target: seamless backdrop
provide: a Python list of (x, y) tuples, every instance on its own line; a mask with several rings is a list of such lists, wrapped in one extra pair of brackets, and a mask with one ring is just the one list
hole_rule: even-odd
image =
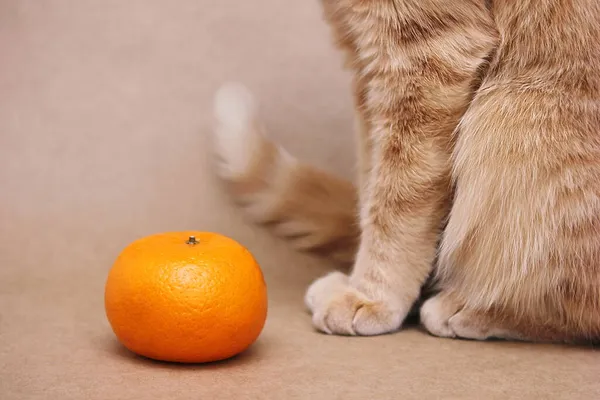
[[(314, 332), (302, 304), (303, 291), (311, 280), (329, 270), (326, 262), (295, 252), (263, 230), (249, 225), (212, 176), (210, 150), (211, 94), (225, 79), (245, 82), (262, 101), (262, 113), (272, 136), (301, 158), (351, 178), (354, 159), (349, 77), (341, 70), (341, 55), (334, 49), (317, 1), (153, 0), (0, 0), (0, 398), (4, 400), (67, 399), (547, 399), (600, 399), (600, 354), (593, 349), (497, 342), (482, 343), (436, 339), (414, 327), (392, 335), (370, 338), (329, 337)], [(130, 354), (116, 342), (103, 313), (103, 287), (108, 270), (120, 250), (135, 238), (160, 231), (186, 229), (212, 230), (231, 236), (249, 248), (263, 267), (269, 287), (270, 307), (267, 325), (258, 342), (248, 352), (230, 361), (201, 366), (183, 366), (149, 361)]]

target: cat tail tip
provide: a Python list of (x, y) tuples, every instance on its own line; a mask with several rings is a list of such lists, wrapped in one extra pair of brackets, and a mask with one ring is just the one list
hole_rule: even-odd
[(283, 148), (267, 138), (259, 116), (259, 105), (252, 93), (244, 85), (237, 83), (226, 83), (218, 89), (214, 97), (214, 148), (217, 158), (217, 173), (226, 184), (234, 200), (255, 223), (269, 224), (274, 233), (289, 240), (296, 249), (318, 251), (339, 262), (347, 264), (353, 257), (358, 233), (356, 225), (356, 190), (352, 184), (327, 173), (305, 165), (299, 162)]
[(296, 159), (266, 137), (259, 116), (259, 104), (248, 88), (239, 83), (226, 83), (217, 90), (214, 97), (214, 113), (215, 121), (213, 145), (217, 160), (217, 172), (220, 178), (227, 183), (236, 202), (241, 205), (254, 221), (260, 223), (267, 223), (273, 219), (273, 211), (278, 203), (286, 196), (286, 186), (296, 169)]
[(221, 177), (227, 179), (246, 174), (252, 163), (253, 154), (264, 139), (259, 131), (257, 114), (258, 104), (249, 89), (240, 83), (230, 82), (221, 86), (215, 94), (213, 108), (215, 120), (214, 137), (214, 150), (219, 159), (218, 167)]

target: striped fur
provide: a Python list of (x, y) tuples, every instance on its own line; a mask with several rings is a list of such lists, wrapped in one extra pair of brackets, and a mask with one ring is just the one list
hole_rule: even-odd
[(252, 96), (239, 86), (226, 86), (217, 94), (217, 151), (221, 158), (221, 176), (230, 184), (235, 198), (259, 221), (268, 223), (302, 249), (316, 249), (342, 263), (354, 263), (350, 274), (334, 272), (316, 281), (307, 291), (306, 300), (317, 329), (331, 334), (372, 335), (398, 330), (433, 271), (438, 293), (421, 307), (421, 321), (433, 335), (474, 339), (499, 338), (540, 341), (589, 343), (600, 340), (600, 3), (594, 0), (456, 0), (322, 0), (326, 19), (353, 75), (360, 165), (357, 186), (302, 164), (264, 136)]

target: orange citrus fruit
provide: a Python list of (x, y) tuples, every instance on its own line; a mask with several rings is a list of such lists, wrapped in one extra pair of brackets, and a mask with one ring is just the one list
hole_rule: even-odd
[(152, 359), (177, 362), (209, 362), (229, 358), (243, 351), (255, 342), (264, 327), (267, 314), (267, 290), (261, 269), (249, 251), (233, 239), (214, 233), (190, 231), (165, 233), (148, 236), (133, 242), (121, 252), (109, 273), (105, 289), (105, 307), (108, 320), (116, 336), (123, 345), (133, 352)]

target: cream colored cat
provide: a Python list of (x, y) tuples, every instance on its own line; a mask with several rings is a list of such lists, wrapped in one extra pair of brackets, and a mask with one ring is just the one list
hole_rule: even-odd
[(290, 238), (301, 249), (319, 249), (338, 261), (354, 264), (350, 275), (334, 272), (314, 282), (305, 296), (316, 328), (329, 334), (376, 335), (399, 329), (432, 272), (437, 293), (426, 301), (420, 310), (422, 324), (434, 335), (475, 339), (497, 338), (584, 343), (600, 341), (600, 1), (590, 0), (323, 0), (325, 15), (354, 75), (360, 170), (358, 190), (351, 184), (302, 164), (264, 137), (252, 96), (241, 86), (225, 85), (216, 96), (216, 148), (220, 158), (220, 174), (231, 186), (234, 196), (258, 222), (272, 222), (276, 233)]

